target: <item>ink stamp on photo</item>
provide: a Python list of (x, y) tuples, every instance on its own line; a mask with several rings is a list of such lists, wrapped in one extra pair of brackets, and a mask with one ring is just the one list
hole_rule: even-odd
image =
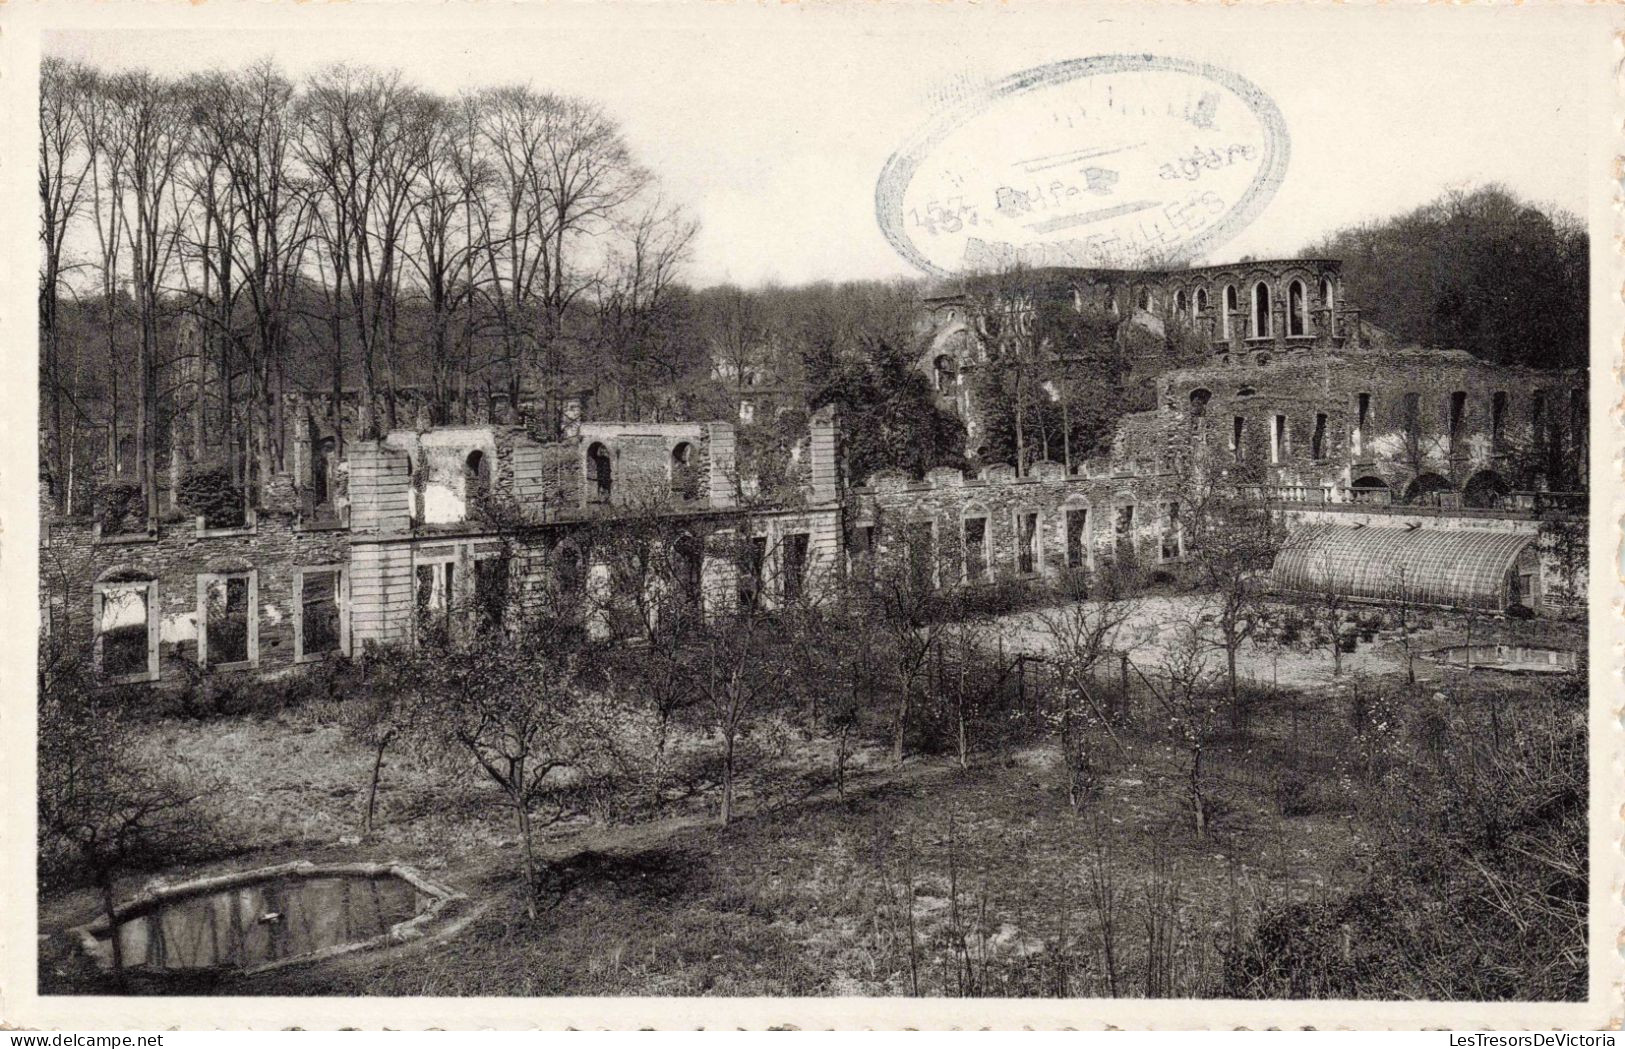
[(1121, 266), (1195, 259), (1235, 236), (1263, 210), (1285, 175), (1290, 139), (1278, 107), (1258, 86), (1227, 70), (1200, 62), (1150, 55), (1102, 55), (1050, 64), (1007, 77), (941, 110), (887, 161), (876, 188), (877, 220), (894, 249), (922, 271), (936, 276), (1019, 264), (1033, 266)]

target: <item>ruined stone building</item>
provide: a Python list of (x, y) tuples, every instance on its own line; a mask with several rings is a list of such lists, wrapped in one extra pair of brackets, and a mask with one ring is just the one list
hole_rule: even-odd
[[(761, 497), (738, 474), (733, 423), (636, 424), (566, 417), (563, 435), (544, 437), (515, 423), (402, 427), (375, 441), (343, 440), (322, 421), (336, 414), (292, 395), (283, 403), (291, 447), (276, 475), (262, 479), (246, 512), (217, 519), (173, 514), (131, 535), (94, 516), (52, 517), (43, 498), (42, 594), (47, 628), (93, 641), (96, 664), (110, 681), (181, 681), (199, 668), (277, 670), (412, 638), (437, 616), (500, 622), (505, 609), (542, 589), (634, 599), (654, 582), (628, 576), (607, 552), (621, 533), (657, 535), (664, 594), (708, 611), (797, 600), (866, 559), (894, 559), (931, 587), (975, 586), (996, 579), (1037, 580), (1126, 560), (1176, 573), (1188, 554), (1182, 504), (1193, 478), (1223, 479), (1281, 507), (1294, 532), (1276, 570), (1284, 590), (1336, 586), (1363, 600), (1392, 596), (1391, 567), (1407, 565), (1411, 600), (1497, 612), (1517, 603), (1544, 614), (1584, 609), (1584, 588), (1542, 542), (1539, 514), (1557, 505), (1583, 512), (1583, 501), (1562, 494), (1583, 482), (1586, 457), (1586, 375), (1495, 367), (1460, 351), (1395, 346), (1345, 302), (1335, 260), (1284, 260), (1160, 273), (1080, 271), (1071, 276), (1077, 302), (1096, 301), (1145, 331), (1182, 326), (1207, 350), (1198, 360), (1137, 360), (1134, 372), (1154, 390), (1154, 408), (1125, 417), (1107, 454), (1076, 463), (1005, 464), (857, 478), (840, 476), (839, 421), (829, 410), (813, 415), (798, 487)], [(972, 374), (986, 358), (967, 299), (943, 296), (924, 303), (922, 367), (976, 434)]]

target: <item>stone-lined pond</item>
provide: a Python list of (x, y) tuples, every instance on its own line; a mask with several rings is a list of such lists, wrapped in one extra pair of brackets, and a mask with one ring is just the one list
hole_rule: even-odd
[[(117, 929), (124, 967), (152, 971), (229, 967), (254, 970), (414, 936), (453, 894), (404, 869), (366, 865), (322, 869), (298, 864), (167, 888), (119, 908)], [(79, 929), (84, 947), (103, 968), (113, 965), (113, 952), (105, 919)]]

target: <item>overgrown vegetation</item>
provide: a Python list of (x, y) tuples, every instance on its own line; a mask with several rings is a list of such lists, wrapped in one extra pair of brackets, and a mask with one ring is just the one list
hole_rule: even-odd
[(1343, 281), (1349, 300), (1360, 305), (1363, 317), (1408, 343), (1467, 350), (1494, 363), (1535, 367), (1585, 367), (1588, 360), (1588, 291), (1589, 243), (1584, 222), (1575, 215), (1526, 202), (1502, 186), (1492, 184), (1471, 190), (1452, 190), (1407, 214), (1338, 231), (1305, 249), (1305, 257), (1343, 259)]
[[(907, 602), (909, 578), (857, 572), (834, 594), (754, 612), (711, 633), (680, 599), (681, 569), (628, 539), (618, 548), (604, 538), (599, 553), (647, 599), (553, 625), (548, 651), (519, 641), (548, 615), (513, 610), (496, 635), (433, 634), (420, 648), (369, 654), (360, 683), (353, 668), (289, 708), (215, 713), (195, 730), (169, 716), (120, 724), (125, 754), (205, 752), (229, 742), (234, 757), (180, 771), (230, 781), (203, 798), (195, 781), (175, 788), (205, 823), (255, 795), (291, 790), (286, 806), (237, 825), (258, 852), (344, 841), (441, 866), (495, 903), (468, 931), (435, 952), (246, 982), (221, 973), (188, 990), (264, 993), (390, 993), (678, 993), (1576, 998), (1585, 987), (1586, 788), (1583, 669), (1556, 688), (1436, 671), (1409, 685), (1399, 661), (1380, 679), (1353, 670), (1316, 688), (1274, 687), (1255, 678), (1272, 645), (1303, 652), (1312, 644), (1301, 609), (1264, 602), (1233, 699), (1208, 595), (1179, 598), (1194, 611), (1177, 622), (1110, 573), (1067, 578), (1032, 611), (989, 614), (971, 603)], [(1361, 612), (1347, 621), (1355, 634), (1396, 636), (1395, 616)], [(1438, 629), (1437, 613), (1410, 628)]]

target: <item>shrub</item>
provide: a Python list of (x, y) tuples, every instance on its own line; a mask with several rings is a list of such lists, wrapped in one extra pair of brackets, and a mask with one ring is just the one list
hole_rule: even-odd
[(233, 527), (244, 522), (244, 494), (242, 489), (234, 483), (225, 468), (211, 467), (191, 470), (181, 480), (176, 490), (176, 502), (194, 515), (203, 517), (207, 528)]
[(1518, 620), (1529, 620), (1535, 618), (1535, 614), (1534, 610), (1523, 604), (1514, 604), (1507, 607), (1505, 611), (1505, 617), (1509, 619)]
[(143, 520), (145, 511), (142, 502), (142, 492), (140, 484), (121, 482), (104, 487), (98, 492), (97, 513), (104, 534), (121, 534), (132, 514), (138, 515), (137, 520)]

